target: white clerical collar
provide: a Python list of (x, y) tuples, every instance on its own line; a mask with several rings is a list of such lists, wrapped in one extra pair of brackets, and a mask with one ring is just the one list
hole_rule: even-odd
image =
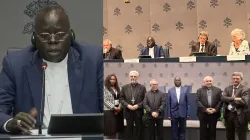
[(56, 62), (50, 62), (43, 59), (43, 61), (47, 63), (48, 67), (62, 67), (67, 65), (68, 59), (68, 53), (65, 58), (60, 62), (54, 63)]
[(176, 89), (180, 89), (182, 87), (175, 87)]

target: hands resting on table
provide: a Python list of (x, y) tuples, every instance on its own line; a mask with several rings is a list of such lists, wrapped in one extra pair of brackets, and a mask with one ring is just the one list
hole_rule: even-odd
[(14, 118), (7, 122), (6, 126), (6, 130), (10, 132), (10, 133), (19, 134), (30, 135), (31, 133), (31, 131), (30, 130), (35, 128), (36, 123), (36, 119), (35, 118), (37, 115), (38, 114), (36, 109), (34, 108), (32, 108), (29, 114), (27, 113), (21, 112), (17, 114)]

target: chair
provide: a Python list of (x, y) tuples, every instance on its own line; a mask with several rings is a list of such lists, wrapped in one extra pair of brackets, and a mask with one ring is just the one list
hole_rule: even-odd
[(11, 48), (7, 50), (7, 55), (9, 55), (11, 53), (16, 52), (21, 50), (21, 48)]
[(158, 89), (164, 93), (166, 93), (166, 86), (159, 86)]
[(168, 48), (163, 48), (163, 50), (165, 54), (165, 58), (166, 58), (170, 57), (170, 53)]
[(188, 93), (191, 93), (192, 91), (192, 85), (184, 85), (184, 87), (186, 87), (188, 91)]

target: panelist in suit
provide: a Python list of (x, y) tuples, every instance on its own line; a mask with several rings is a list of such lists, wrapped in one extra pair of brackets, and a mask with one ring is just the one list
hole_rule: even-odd
[(228, 56), (229, 55), (248, 55), (250, 54), (249, 49), (249, 45), (247, 40), (245, 40), (245, 32), (243, 30), (239, 29), (235, 29), (231, 32), (232, 40), (233, 41), (230, 45), (230, 48)]
[(103, 59), (108, 59), (106, 60), (115, 59), (123, 59), (121, 50), (117, 49), (112, 47), (112, 42), (109, 40), (107, 39), (103, 41)]
[(168, 119), (171, 120), (172, 138), (172, 140), (185, 140), (186, 134), (186, 120), (189, 119), (190, 115), (190, 107), (188, 99), (188, 91), (186, 87), (181, 86), (181, 78), (179, 77), (175, 77), (174, 80), (175, 87), (171, 88), (168, 90), (167, 107), (168, 115)]
[(220, 116), (220, 112), (222, 104), (221, 102), (221, 98), (222, 90), (219, 88), (212, 85), (213, 81), (213, 78), (209, 76), (206, 76), (203, 81), (204, 81), (204, 84), (201, 89), (200, 87), (197, 91), (197, 96), (196, 100), (197, 104), (197, 115), (199, 119), (200, 123), (200, 140), (216, 140), (216, 127), (218, 119)]
[[(127, 125), (127, 135), (126, 133), (127, 138), (124, 139), (128, 140), (133, 140), (133, 136), (134, 137), (134, 140), (141, 140), (141, 130), (142, 126), (143, 106), (143, 100), (145, 96), (146, 90), (145, 86), (138, 83), (137, 80), (139, 76), (139, 73), (136, 71), (130, 71), (129, 75), (130, 77), (131, 83), (123, 86), (122, 87), (120, 99), (120, 101), (125, 111), (124, 112), (124, 118), (126, 119)], [(133, 135), (134, 127), (134, 123), (135, 125), (135, 130), (136, 134), (134, 135)]]
[(164, 50), (163, 50), (162, 46), (160, 46), (155, 43), (155, 39), (152, 37), (148, 37), (147, 40), (147, 46), (143, 48), (142, 49), (140, 55), (150, 55), (152, 59), (153, 58), (164, 58), (165, 56)]
[[(164, 93), (159, 90), (158, 89), (158, 81), (157, 81), (154, 79), (153, 78), (150, 82), (151, 90), (147, 92), (145, 96), (143, 105), (146, 110), (146, 116), (148, 121), (149, 129), (149, 139), (151, 140), (155, 140), (156, 136), (157, 136), (158, 140), (163, 140), (163, 127), (164, 111), (166, 103), (166, 100), (165, 93)], [(156, 124), (157, 134), (157, 135), (155, 134), (155, 126)]]
[(237, 134), (239, 140), (247, 140), (247, 137), (248, 123), (246, 119), (246, 113), (248, 109), (249, 93), (249, 88), (241, 84), (241, 82), (243, 79), (243, 74), (240, 72), (234, 72), (232, 75), (232, 84), (225, 88), (222, 95), (222, 100), (224, 103), (224, 113), (226, 132), (226, 136), (227, 140), (235, 140), (235, 129)]
[(205, 52), (206, 54), (206, 56), (216, 56), (217, 54), (217, 47), (212, 43), (208, 41), (208, 33), (205, 31), (201, 31), (198, 38), (199, 40), (200, 41), (191, 46), (191, 51), (190, 56), (193, 56), (193, 53), (196, 52)]
[[(70, 23), (69, 18), (64, 9), (59, 6), (47, 6), (39, 11), (35, 19), (35, 30), (32, 36), (32, 45), (20, 51), (12, 53), (4, 57), (2, 65), (2, 70), (0, 74), (0, 128), (2, 132), (6, 132), (18, 134), (31, 134), (30, 129), (34, 128), (41, 116), (36, 113), (44, 109), (43, 119), (42, 117), (44, 127), (48, 127), (51, 114), (93, 113), (98, 113), (103, 112), (103, 68), (102, 47), (91, 46), (86, 44), (80, 44), (74, 41), (74, 34), (70, 27)], [(47, 67), (45, 71), (45, 86), (44, 107), (41, 105), (43, 70), (41, 65), (46, 62), (47, 63)]]

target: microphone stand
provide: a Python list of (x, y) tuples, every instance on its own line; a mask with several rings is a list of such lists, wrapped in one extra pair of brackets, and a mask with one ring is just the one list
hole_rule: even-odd
[(43, 71), (42, 76), (42, 90), (41, 105), (39, 115), (39, 119), (38, 130), (38, 134), (41, 135), (42, 135), (43, 118), (44, 112), (44, 100), (45, 96), (44, 98), (45, 94), (45, 71), (47, 67), (47, 63), (45, 62), (43, 62), (42, 67)]

